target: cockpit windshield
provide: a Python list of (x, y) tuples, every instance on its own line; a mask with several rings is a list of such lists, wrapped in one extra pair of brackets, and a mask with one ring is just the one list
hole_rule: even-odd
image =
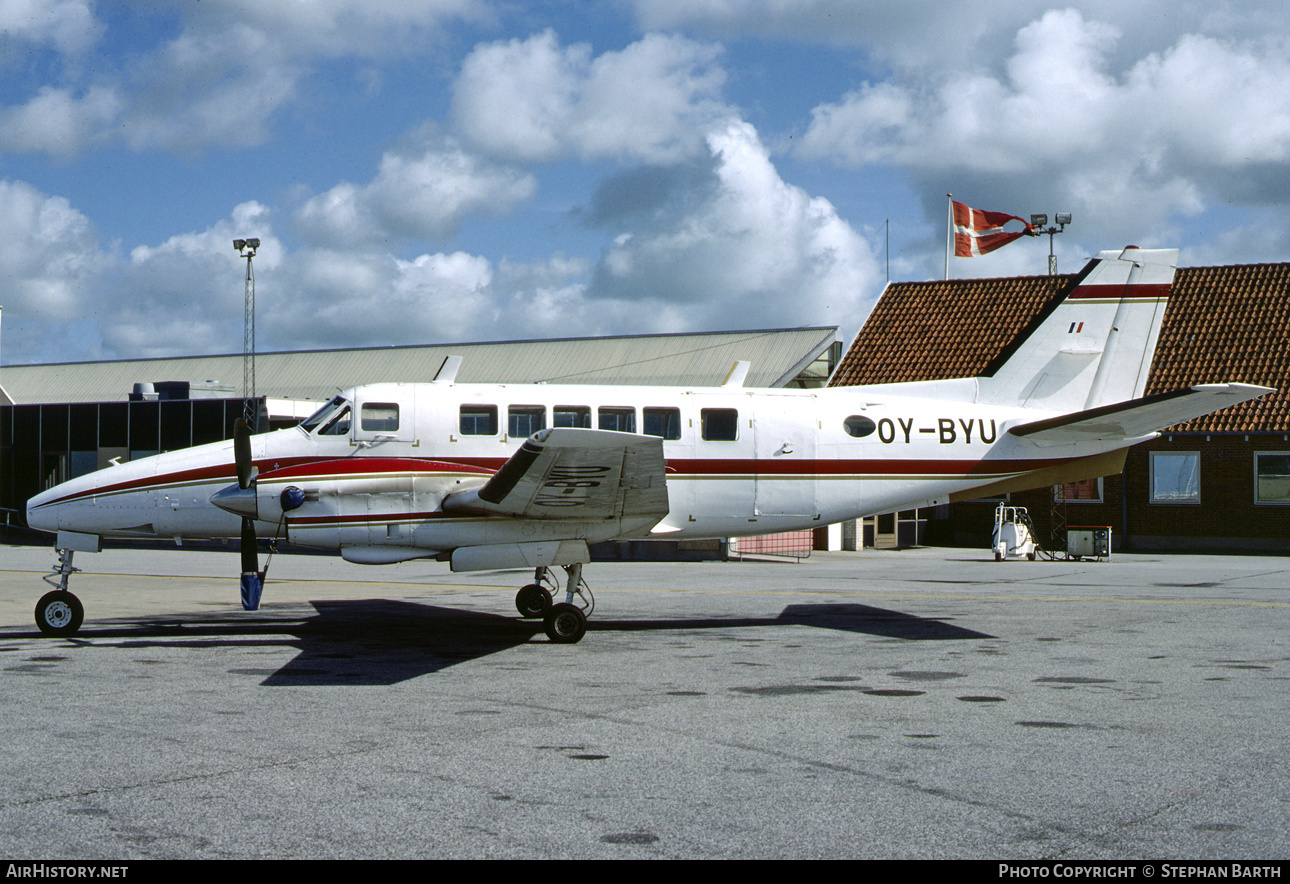
[(307, 433), (311, 433), (319, 426), (324, 424), (339, 410), (346, 406), (347, 402), (343, 396), (336, 396), (298, 426)]

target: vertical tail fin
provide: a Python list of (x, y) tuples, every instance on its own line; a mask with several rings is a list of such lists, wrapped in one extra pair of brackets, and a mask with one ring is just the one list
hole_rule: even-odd
[(1140, 397), (1146, 383), (1178, 258), (1177, 249), (1147, 250), (1131, 247), (1099, 253), (1076, 279), (1067, 295), (1050, 308), (991, 375), (980, 379), (980, 401), (1024, 406), (1064, 413), (1073, 412)]

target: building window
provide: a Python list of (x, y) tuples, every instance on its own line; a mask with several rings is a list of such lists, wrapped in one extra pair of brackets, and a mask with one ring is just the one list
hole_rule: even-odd
[(1151, 504), (1197, 504), (1201, 503), (1200, 486), (1200, 452), (1151, 452), (1150, 469)]
[(1094, 479), (1082, 480), (1061, 485), (1054, 486), (1054, 494), (1056, 502), (1078, 502), (1103, 503), (1103, 494), (1102, 477)]
[(498, 411), (496, 406), (486, 405), (462, 405), (460, 409), (459, 430), (462, 435), (478, 436), (487, 435), (497, 435), (498, 429)]
[(1282, 505), (1290, 505), (1290, 452), (1256, 452), (1254, 456), (1255, 472), (1255, 504)]

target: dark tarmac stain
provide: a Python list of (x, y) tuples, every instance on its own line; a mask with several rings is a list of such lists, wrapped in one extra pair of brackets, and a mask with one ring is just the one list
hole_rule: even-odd
[(66, 656), (47, 655), (45, 656), (35, 656), (28, 658), (28, 662), (60, 662), (68, 659)]
[(905, 697), (921, 695), (925, 693), (924, 691), (896, 689), (871, 689), (863, 691), (866, 694), (875, 696), (898, 697)]
[(822, 676), (815, 679), (816, 681), (827, 682), (853, 682), (863, 680), (857, 676)]
[(1062, 640), (1056, 637), (1040, 637), (1035, 640), (1046, 642), (1057, 642)]
[(1075, 728), (1080, 726), (1071, 723), (1051, 721), (1019, 721), (1015, 724), (1026, 727), (1057, 729), (1062, 729)]
[(675, 690), (666, 692), (670, 696), (707, 696), (706, 692), (698, 691)]
[(4, 671), (9, 672), (25, 674), (50, 674), (57, 668), (51, 664), (24, 664), (12, 667), (6, 667)]
[(1108, 684), (1115, 683), (1115, 680), (1075, 676), (1069, 676), (1067, 677), (1042, 677), (1033, 679), (1033, 683), (1075, 684)]
[(627, 844), (642, 845), (655, 843), (659, 840), (658, 836), (648, 833), (613, 833), (604, 835), (599, 839), (602, 843), (615, 844)]
[(1271, 667), (1262, 665), (1248, 664), (1223, 664), (1223, 668), (1234, 669), (1265, 670), (1270, 670)]
[(610, 756), (603, 754), (582, 753), (580, 754), (574, 754), (567, 756), (571, 759), (578, 760), (603, 760), (608, 758)]
[(914, 734), (906, 734), (906, 738), (919, 739), (932, 739), (939, 738), (940, 734), (929, 734), (918, 733)]
[(807, 694), (817, 694), (830, 692), (863, 690), (860, 686), (804, 684), (790, 684), (754, 687), (737, 687), (729, 689), (735, 692), (758, 696), (789, 696)]
[(968, 695), (957, 697), (958, 700), (966, 702), (981, 702), (985, 703), (994, 702), (1004, 702), (1006, 698), (986, 695)]
[(924, 681), (937, 681), (965, 677), (964, 673), (937, 671), (897, 671), (889, 673), (891, 676), (907, 680)]

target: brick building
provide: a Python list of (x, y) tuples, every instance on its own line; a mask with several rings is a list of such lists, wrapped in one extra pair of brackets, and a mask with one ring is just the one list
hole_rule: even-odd
[[(1129, 450), (1122, 474), (1068, 486), (1012, 494), (1011, 502), (1029, 508), (1042, 545), (1063, 549), (1065, 527), (1111, 526), (1116, 549), (1244, 550), (1290, 553), (1290, 263), (1178, 269), (1174, 281), (1145, 392), (1148, 396), (1196, 384), (1233, 381), (1276, 387), (1276, 393), (1170, 428), (1157, 439)], [(991, 374), (1013, 340), (1024, 334), (1075, 281), (1075, 275), (890, 283), (830, 381), (832, 386), (904, 382)], [(904, 523), (917, 525), (921, 543), (987, 547), (996, 501), (966, 502), (901, 516)]]

